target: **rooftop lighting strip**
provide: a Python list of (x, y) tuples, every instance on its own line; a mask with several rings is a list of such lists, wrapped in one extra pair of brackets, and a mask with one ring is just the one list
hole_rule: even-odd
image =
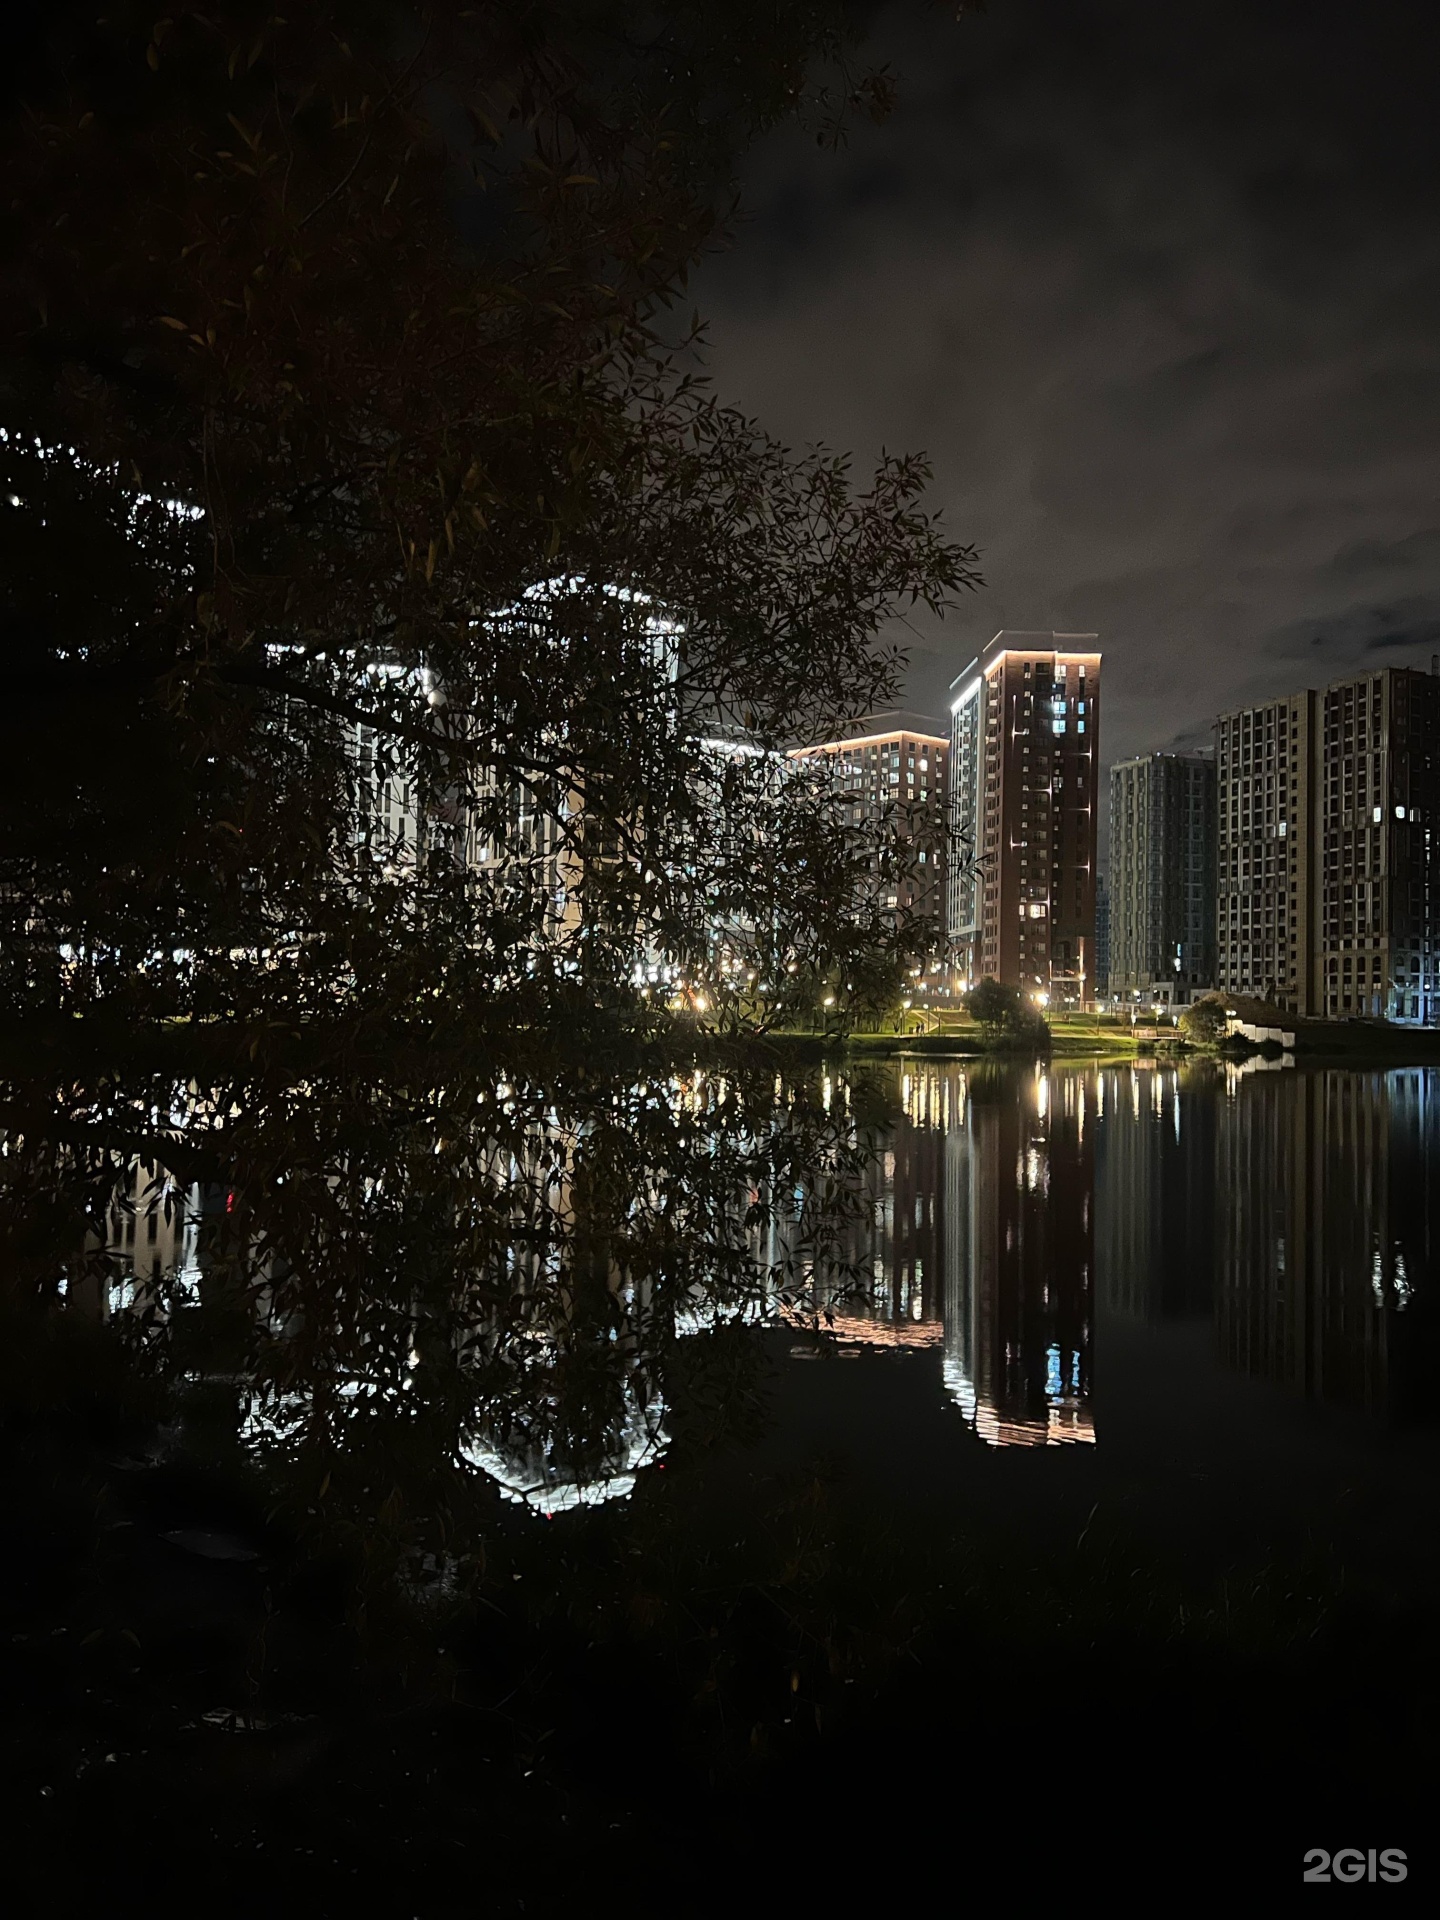
[(855, 737), (787, 750), (787, 757), (802, 757), (815, 753), (842, 752), (856, 747), (909, 739), (943, 749), (948, 747), (949, 741), (943, 737), (900, 730), (895, 732)]

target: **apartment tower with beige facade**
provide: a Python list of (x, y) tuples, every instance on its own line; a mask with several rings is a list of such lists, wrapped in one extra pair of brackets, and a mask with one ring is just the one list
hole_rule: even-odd
[(849, 827), (893, 836), (898, 857), (894, 870), (884, 870), (878, 856), (873, 879), (873, 902), (889, 917), (916, 913), (933, 919), (937, 941), (943, 938), (945, 910), (945, 858), (948, 743), (937, 720), (913, 713), (894, 710), (869, 716), (843, 737), (790, 751), (789, 758), (825, 769)]

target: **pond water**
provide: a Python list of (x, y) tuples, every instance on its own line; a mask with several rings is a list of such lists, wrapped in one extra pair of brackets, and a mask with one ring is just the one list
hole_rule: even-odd
[[(118, 1415), (55, 1380), (76, 1358), (8, 1359), (52, 1394), (12, 1446), (6, 1524), (26, 1576), (10, 1594), (15, 1776), (63, 1850), (73, 1821), (128, 1846), (145, 1818), (183, 1804), (202, 1858), (286, 1859), (288, 1877), (370, 1874), (387, 1911), (461, 1911), (409, 1877), (421, 1827), (459, 1873), (514, 1844), (494, 1883), (495, 1911), (529, 1911), (594, 1872), (619, 1871), (636, 1845), (685, 1874), (695, 1848), (719, 1847), (740, 1878), (762, 1872), (762, 1804), (823, 1824), (865, 1779), (873, 1813), (906, 1781), (971, 1850), (993, 1829), (1077, 1886), (1077, 1849), (1119, 1874), (1139, 1832), (1166, 1835), (1160, 1870), (1217, 1819), (1264, 1860), (1256, 1886), (1298, 1882), (1301, 1846), (1409, 1845), (1422, 1886), (1421, 1811), (1436, 1783), (1431, 1730), (1440, 1702), (1440, 1449), (1433, 1367), (1440, 1282), (1440, 1073), (1246, 1063), (1008, 1064), (911, 1058), (868, 1075), (816, 1069), (807, 1094), (815, 1154), (850, 1202), (817, 1226), (801, 1160), (753, 1144), (790, 1098), (769, 1075), (741, 1122), (706, 1141), (717, 1245), (747, 1252), (762, 1278), (626, 1282), (544, 1303), (558, 1245), (543, 1228), (558, 1191), (576, 1219), (574, 1159), (532, 1187), (525, 1237), (507, 1220), (504, 1256), (545, 1309), (453, 1316), (446, 1236), (415, 1239), (439, 1147), (413, 1159), (393, 1217), (376, 1211), (373, 1174), (307, 1247), (317, 1267), (346, 1252), (322, 1300), (296, 1263), (310, 1204), (287, 1216), (295, 1166), (272, 1155), (274, 1203), (226, 1240), (245, 1195), (214, 1180), (108, 1213), (108, 1253), (62, 1287), (65, 1318), (134, 1355), (144, 1390)], [(1068, 1782), (1041, 1835), (1019, 1838), (1011, 1783), (1038, 1769)], [(364, 1280), (382, 1254), (404, 1283), (387, 1294)], [(865, 1864), (832, 1847), (823, 1870), (844, 1882)], [(348, 1285), (365, 1297), (352, 1320), (324, 1320)], [(528, 1177), (517, 1147), (501, 1168), (517, 1193)], [(702, 1113), (691, 1082), (665, 1096)], [(327, 1161), (321, 1199), (345, 1185)]]
[[(804, 1140), (784, 1180), (736, 1188), (729, 1219), (763, 1196), (766, 1204), (732, 1248), (759, 1277), (721, 1287), (609, 1284), (598, 1320), (550, 1297), (561, 1254), (544, 1232), (571, 1204), (504, 1161), (521, 1202), (500, 1255), (537, 1304), (498, 1338), (485, 1311), (463, 1307), (427, 1345), (412, 1296), (375, 1289), (371, 1238), (361, 1235), (333, 1291), (360, 1301), (350, 1338), (309, 1345), (301, 1328), (312, 1309), (274, 1311), (286, 1274), (267, 1213), (245, 1227), (248, 1311), (270, 1343), (229, 1363), (171, 1361), (182, 1382), (226, 1382), (240, 1448), (273, 1465), (319, 1444), (343, 1454), (390, 1424), (421, 1473), (457, 1463), (521, 1513), (555, 1521), (572, 1509), (623, 1503), (659, 1474), (777, 1471), (825, 1458), (921, 1526), (984, 1524), (1043, 1548), (1112, 1513), (1201, 1568), (1357, 1529), (1368, 1550), (1401, 1562), (1432, 1481), (1440, 1246), (1440, 1076), (1430, 1069), (1338, 1070), (1269, 1063), (1004, 1064), (910, 1059), (870, 1074), (817, 1073), (808, 1091), (823, 1135)], [(237, 1196), (222, 1185), (176, 1190), (167, 1211), (141, 1179), (134, 1212), (111, 1211), (109, 1272), (82, 1282), (68, 1304), (120, 1323), (148, 1314), (183, 1331), (187, 1308), (224, 1299), (237, 1255), (223, 1244)], [(723, 1328), (744, 1332), (766, 1383), (748, 1422), (713, 1424), (703, 1446), (671, 1444), (686, 1392), (675, 1357)], [(469, 1424), (422, 1428), (410, 1417), (441, 1347), (483, 1353), (492, 1367), (468, 1370)], [(422, 1206), (404, 1200), (389, 1255), (397, 1272), (420, 1263)], [(827, 1164), (852, 1204), (819, 1227), (809, 1205)], [(693, 1083), (676, 1083), (670, 1105), (694, 1101)], [(740, 1132), (766, 1149), (750, 1114)]]
[(777, 1393), (778, 1426), (790, 1447), (813, 1441), (841, 1449), (900, 1502), (950, 1516), (985, 1507), (1018, 1532), (1047, 1536), (1113, 1504), (1212, 1563), (1257, 1546), (1354, 1527), (1402, 1561), (1433, 1482), (1440, 1235), (1440, 1075), (1431, 1070), (1309, 1070), (1260, 1062), (992, 1068), (909, 1060), (897, 1074), (895, 1119), (873, 1173), (872, 1222), (860, 1258), (874, 1271), (871, 1301), (834, 1315), (829, 1339), (788, 1345), (793, 1377)]

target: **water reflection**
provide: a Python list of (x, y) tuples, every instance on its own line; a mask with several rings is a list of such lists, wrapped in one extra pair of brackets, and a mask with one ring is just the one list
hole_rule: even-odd
[(874, 1278), (868, 1298), (837, 1303), (832, 1322), (842, 1342), (940, 1349), (944, 1388), (978, 1436), (992, 1446), (1094, 1441), (1093, 1370), (1097, 1312), (1149, 1323), (1209, 1321), (1218, 1362), (1316, 1400), (1412, 1420), (1428, 1410), (1429, 1299), (1440, 1238), (1440, 1078), (1432, 1071), (1299, 1070), (1259, 1061), (1240, 1068), (1208, 1062), (1010, 1070), (912, 1063), (900, 1078), (895, 1122), (880, 1136), (855, 1263)]
[(992, 1445), (1041, 1445), (1095, 1440), (1090, 1401), (1094, 1256), (1094, 1125), (1086, 1126), (1090, 1090), (1083, 1076), (1039, 1072), (1016, 1083), (977, 1084), (963, 1114), (964, 1126), (951, 1131), (946, 1153), (946, 1206), (952, 1229), (945, 1295), (945, 1385), (980, 1438)]
[[(447, 1476), (480, 1477), (501, 1496), (546, 1514), (623, 1498), (670, 1444), (667, 1378), (678, 1350), (734, 1325), (814, 1316), (818, 1299), (852, 1291), (859, 1280), (847, 1248), (871, 1157), (866, 1089), (852, 1077), (840, 1092), (816, 1073), (780, 1080), (761, 1055), (725, 1073), (698, 1069), (609, 1081), (591, 1065), (570, 1102), (493, 1077), (430, 1090), (385, 1086), (359, 1115), (350, 1089), (309, 1078), (283, 1095), (240, 1085), (221, 1094), (158, 1085), (113, 1095), (124, 1114), (169, 1115), (164, 1158), (109, 1148), (82, 1154), (33, 1132), (0, 1141), (0, 1240), (24, 1252), (14, 1293), (74, 1317), (106, 1322), (178, 1390), (203, 1389), (208, 1412), (273, 1479), (317, 1486), (369, 1455), (374, 1471), (353, 1473), (359, 1494), (388, 1478), (413, 1512), (445, 1507)], [(183, 1178), (170, 1168), (198, 1163), (222, 1174)], [(65, 1235), (88, 1218), (83, 1252)], [(35, 1231), (48, 1212), (56, 1241)]]
[(979, 1439), (996, 1446), (1092, 1442), (1091, 1367), (1093, 1264), (1093, 1089), (1085, 1075), (912, 1063), (899, 1074), (894, 1122), (875, 1135), (861, 1214), (851, 1241), (851, 1265), (868, 1279), (864, 1290), (831, 1298), (827, 1322), (842, 1344), (934, 1349), (941, 1357), (943, 1388)]
[(1228, 1364), (1318, 1399), (1410, 1419), (1424, 1413), (1431, 1396), (1426, 1363), (1437, 1243), (1436, 1180), (1440, 1162), (1436, 1074), (1421, 1069), (1369, 1074), (1332, 1072), (1259, 1076), (1228, 1088), (1219, 1112), (1215, 1160), (1217, 1236), (1214, 1309), (1219, 1350)]
[[(167, 1351), (178, 1378), (226, 1383), (240, 1445), (256, 1456), (317, 1467), (382, 1432), (540, 1513), (622, 1499), (671, 1446), (670, 1372), (678, 1350), (733, 1324), (810, 1326), (796, 1355), (888, 1347), (922, 1355), (914, 1390), (940, 1394), (987, 1447), (1094, 1443), (1097, 1328), (1108, 1314), (1146, 1323), (1210, 1321), (1219, 1363), (1308, 1397), (1407, 1419), (1427, 1410), (1430, 1301), (1437, 1243), (1437, 1076), (1427, 1071), (1236, 1070), (1211, 1063), (1031, 1068), (913, 1061), (877, 1083), (834, 1075), (740, 1087), (701, 1076), (631, 1089), (615, 1137), (630, 1145), (650, 1131), (649, 1158), (617, 1160), (600, 1180), (600, 1132), (564, 1127), (552, 1110), (456, 1147), (444, 1138), (398, 1167), (331, 1167), (298, 1216), (276, 1207), (285, 1173), (263, 1194), (219, 1180), (180, 1181), (153, 1159), (131, 1158), (62, 1287), (65, 1310), (173, 1335), (196, 1306), (228, 1318), (229, 1344), (177, 1336)], [(667, 1169), (661, 1149), (677, 1128), (704, 1152)]]

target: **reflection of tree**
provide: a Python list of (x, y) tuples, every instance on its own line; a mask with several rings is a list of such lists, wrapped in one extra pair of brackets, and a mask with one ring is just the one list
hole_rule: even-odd
[[(838, 1338), (883, 1346), (928, 1347), (941, 1344), (941, 1293), (945, 1238), (942, 1184), (946, 1118), (952, 1097), (963, 1104), (964, 1077), (950, 1071), (911, 1066), (896, 1076), (898, 1084), (889, 1085), (885, 1123), (864, 1135), (871, 1152), (858, 1186), (854, 1217), (836, 1244), (839, 1285), (827, 1301), (826, 1321)], [(843, 1081), (834, 1082), (835, 1097), (849, 1100), (850, 1090)]]
[[(314, 1076), (303, 1087), (304, 1130), (297, 1135), (294, 1092), (269, 1109), (262, 1088), (240, 1084), (202, 1098), (171, 1086), (147, 1104), (170, 1115), (167, 1161), (190, 1176), (93, 1154), (82, 1182), (77, 1157), (50, 1149), (7, 1157), (4, 1202), (12, 1222), (27, 1217), (46, 1188), (58, 1197), (53, 1223), (78, 1248), (87, 1200), (94, 1220), (85, 1272), (68, 1275), (66, 1300), (116, 1314), (164, 1374), (228, 1396), (235, 1438), (282, 1482), (299, 1487), (345, 1473), (393, 1479), (419, 1528), (446, 1503), (446, 1476), (477, 1467), (512, 1495), (547, 1511), (623, 1494), (666, 1444), (664, 1366), (676, 1339), (735, 1321), (813, 1310), (816, 1284), (842, 1265), (869, 1153), (831, 1082), (795, 1076), (777, 1089), (773, 1066), (737, 1058), (716, 1069), (604, 1083), (591, 1065), (563, 1107), (552, 1088), (457, 1079), (419, 1099), (400, 1082), (358, 1091)], [(54, 1300), (68, 1248), (33, 1235), (32, 1297)], [(138, 1264), (129, 1249), (148, 1246), (155, 1222), (154, 1261)]]
[(796, 1211), (800, 1262), (827, 1258), (824, 1219), (854, 1146), (801, 1089), (783, 1093), (758, 1036), (837, 971), (859, 987), (908, 943), (849, 884), (874, 855), (832, 796), (772, 775), (783, 747), (889, 700), (902, 663), (882, 637), (902, 604), (942, 610), (976, 575), (922, 504), (924, 461), (889, 456), (858, 486), (844, 457), (792, 453), (696, 380), (690, 331), (663, 318), (712, 239), (737, 151), (762, 129), (803, 108), (825, 129), (890, 94), (852, 69), (858, 24), (846, 6), (686, 8), (653, 33), (627, 9), (472, 7), (324, 22), (217, 1), (129, 33), (122, 21), (77, 16), (27, 39), (0, 132), (21, 281), (7, 281), (1, 595), (9, 653), (0, 731), (15, 804), (0, 815), (0, 1128), (23, 1310), (55, 1310), (70, 1249), (87, 1241), (99, 1274), (114, 1191), (147, 1163), (206, 1200), (189, 1297), (125, 1246), (120, 1304), (176, 1373), (234, 1388), (255, 1442), (324, 1483), (330, 1454), (389, 1449), (423, 1513), (425, 1467), (475, 1445), (599, 1473), (655, 1393), (648, 1356), (699, 1295), (724, 1312), (773, 1284), (754, 1256), (772, 1210)]

